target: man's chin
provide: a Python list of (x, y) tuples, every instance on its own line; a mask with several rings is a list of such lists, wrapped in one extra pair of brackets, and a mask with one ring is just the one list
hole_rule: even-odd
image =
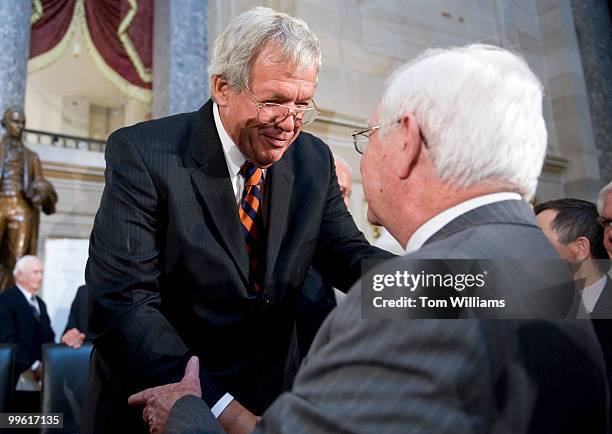
[(257, 158), (254, 162), (257, 166), (265, 169), (271, 166), (280, 160), (281, 160), (288, 147), (284, 148), (270, 149), (256, 155)]
[(381, 222), (377, 215), (370, 209), (372, 208), (368, 208), (367, 214), (367, 218), (369, 222), (370, 223), (377, 226), (384, 226)]

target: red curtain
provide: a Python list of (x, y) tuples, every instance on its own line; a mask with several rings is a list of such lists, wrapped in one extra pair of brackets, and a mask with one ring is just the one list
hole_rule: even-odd
[[(151, 89), (151, 80), (142, 74), (150, 74), (152, 63), (153, 0), (137, 0), (137, 11), (128, 26), (125, 33), (129, 41), (121, 40), (118, 34), (120, 26), (132, 9), (129, 0), (85, 0), (85, 17), (91, 38), (96, 48), (106, 63), (115, 71), (131, 84), (144, 88)], [(131, 58), (127, 45), (133, 45), (134, 51)], [(140, 72), (138, 66), (140, 62)]]
[[(32, 25), (31, 29), (30, 48), (29, 58), (33, 58), (51, 50), (61, 41), (69, 27), (74, 12), (76, 0), (42, 0), (41, 2), (43, 15), (38, 18)], [(32, 13), (36, 13), (35, 8)]]
[[(30, 44), (30, 59), (49, 52), (58, 45), (68, 30), (74, 14), (82, 30), (87, 32), (97, 52), (107, 66), (128, 83), (122, 86), (124, 90), (131, 85), (149, 92), (151, 88), (153, 9), (153, 0), (40, 0), (34, 5), (32, 30)], [(53, 59), (57, 58), (61, 53), (53, 53)], [(42, 16), (37, 17), (37, 13), (42, 9)]]

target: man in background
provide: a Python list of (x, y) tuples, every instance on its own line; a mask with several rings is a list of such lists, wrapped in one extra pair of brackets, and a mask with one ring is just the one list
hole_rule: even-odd
[(610, 259), (612, 259), (612, 181), (599, 192), (598, 197), (597, 206), (600, 217), (600, 222), (604, 229), (604, 246), (608, 253)]
[(578, 199), (567, 198), (545, 202), (534, 207), (537, 220), (545, 234), (562, 259), (569, 261), (573, 272), (574, 278), (582, 289), (581, 306), (578, 314), (595, 318), (610, 318), (612, 314), (612, 280), (608, 278), (606, 273), (609, 268), (608, 255), (604, 247), (603, 241), (604, 229), (598, 220), (599, 216), (596, 205), (590, 202)]
[(43, 344), (54, 342), (54, 333), (51, 326), (45, 303), (37, 294), (42, 284), (43, 272), (43, 264), (37, 257), (28, 255), (18, 259), (15, 265), (14, 272), (15, 285), (0, 293), (0, 303), (4, 308), (0, 313), (2, 317), (0, 321), (7, 330), (5, 342), (17, 344), (15, 360), (15, 379), (18, 379), (17, 388), (23, 390), (40, 390), (40, 381), (42, 377), (41, 349)]
[(91, 340), (87, 332), (88, 328), (87, 323), (87, 289), (86, 285), (78, 287), (76, 295), (72, 302), (68, 320), (63, 334), (61, 338), (60, 342), (72, 348), (80, 348), (86, 340)]

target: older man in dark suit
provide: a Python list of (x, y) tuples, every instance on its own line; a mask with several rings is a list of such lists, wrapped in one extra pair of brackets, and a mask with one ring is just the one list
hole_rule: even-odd
[[(83, 432), (144, 431), (139, 409), (127, 409), (127, 396), (143, 388), (178, 380), (190, 355), (199, 355), (204, 398), (221, 422), (262, 413), (292, 379), (284, 370), (294, 325), (295, 303), (311, 264), (333, 285), (346, 291), (359, 277), (362, 257), (389, 255), (369, 245), (355, 225), (344, 204), (336, 178), (331, 151), (321, 140), (300, 130), (319, 115), (313, 98), (321, 59), (319, 43), (303, 21), (265, 8), (255, 8), (234, 19), (215, 43), (210, 67), (211, 99), (197, 112), (147, 122), (117, 131), (109, 138), (106, 154), (106, 185), (91, 237), (86, 282), (89, 292), (90, 329), (95, 348), (92, 364), (92, 379)], [(104, 378), (105, 366), (110, 367), (110, 378)]]
[(604, 246), (608, 253), (610, 259), (612, 259), (612, 181), (605, 186), (600, 191), (598, 195), (597, 204), (598, 211), (600, 215), (600, 222), (604, 229)]
[(15, 380), (19, 380), (18, 386), (22, 385), (24, 389), (33, 390), (40, 389), (39, 382), (42, 376), (42, 366), (41, 362), (42, 344), (54, 342), (54, 333), (51, 326), (45, 303), (36, 293), (41, 288), (43, 273), (43, 266), (40, 260), (34, 256), (28, 255), (17, 259), (14, 271), (15, 285), (0, 293), (0, 305), (4, 307), (0, 312), (0, 321), (4, 330), (4, 342), (17, 344), (15, 360)]
[[(278, 433), (444, 433), (607, 432), (608, 399), (602, 355), (590, 321), (522, 320), (387, 320), (362, 318), (361, 296), (372, 288), (356, 286), (325, 321), (298, 373), (292, 391), (281, 395), (264, 414), (255, 432)], [(537, 224), (527, 200), (533, 196), (546, 149), (546, 130), (541, 110), (542, 87), (523, 59), (498, 47), (477, 45), (445, 50), (429, 50), (394, 74), (368, 129), (354, 135), (357, 150), (364, 153), (361, 165), (370, 222), (384, 224), (393, 236), (412, 254), (392, 261), (389, 266), (410, 268), (415, 259), (441, 259), (552, 260), (559, 258)], [(197, 393), (197, 360), (193, 358), (181, 383), (166, 386), (168, 391), (180, 387), (186, 395), (174, 404), (165, 427), (167, 433), (222, 432)], [(147, 391), (136, 397), (147, 402), (146, 413), (155, 421), (154, 430), (167, 420), (161, 390)], [(538, 279), (532, 275), (514, 272), (495, 290), (510, 295)], [(566, 269), (560, 280), (572, 278)]]

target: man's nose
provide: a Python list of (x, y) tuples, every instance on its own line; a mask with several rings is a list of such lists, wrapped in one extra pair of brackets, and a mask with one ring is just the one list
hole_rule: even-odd
[(295, 115), (293, 112), (289, 111), (285, 117), (281, 120), (275, 124), (277, 126), (283, 130), (289, 132), (294, 131), (295, 127)]

